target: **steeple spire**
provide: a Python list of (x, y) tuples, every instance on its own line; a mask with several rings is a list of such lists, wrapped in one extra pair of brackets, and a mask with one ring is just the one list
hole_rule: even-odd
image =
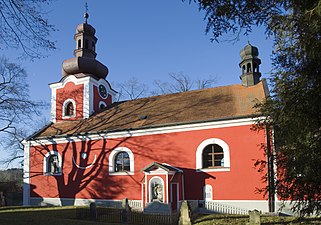
[(86, 0), (85, 5), (85, 13), (84, 14), (85, 22), (87, 25), (87, 21), (89, 17), (88, 10), (88, 5)]
[(242, 70), (242, 76), (241, 74), (240, 78), (242, 81), (242, 85), (248, 87), (246, 86), (251, 86), (255, 85), (260, 82), (261, 73), (259, 71), (259, 65), (261, 64), (261, 60), (258, 57), (259, 53), (257, 47), (251, 45), (249, 41), (248, 40), (248, 44), (241, 50), (240, 55), (242, 59), (242, 60), (239, 65), (239, 66)]
[(108, 68), (97, 60), (96, 59), (96, 47), (97, 39), (95, 35), (96, 31), (94, 27), (87, 23), (87, 20), (89, 16), (88, 11), (88, 5), (86, 1), (85, 7), (85, 11), (84, 15), (85, 21), (77, 26), (76, 31), (74, 38), (76, 45), (74, 52), (74, 58), (68, 59), (63, 62), (63, 69), (62, 73), (63, 77), (69, 75), (73, 75), (81, 73), (86, 74), (90, 74), (96, 77), (105, 79), (108, 73)]

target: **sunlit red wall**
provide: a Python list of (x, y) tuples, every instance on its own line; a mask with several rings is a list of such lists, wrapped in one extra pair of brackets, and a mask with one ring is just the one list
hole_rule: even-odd
[[(74, 118), (70, 118), (67, 120), (74, 120), (83, 118), (83, 99), (84, 93), (83, 95), (84, 85), (82, 84), (75, 85), (73, 82), (69, 82), (62, 88), (60, 88), (56, 90), (56, 118), (57, 122), (62, 121), (62, 112), (63, 104), (67, 99), (72, 98), (76, 103), (76, 115)], [(70, 96), (74, 96), (75, 97), (70, 97)]]
[[(140, 170), (153, 162), (166, 163), (184, 170), (185, 199), (193, 200), (203, 199), (203, 188), (206, 183), (213, 186), (213, 200), (263, 200), (262, 194), (256, 194), (256, 188), (261, 188), (266, 185), (261, 181), (262, 174), (254, 168), (255, 160), (265, 159), (263, 152), (260, 148), (260, 144), (265, 142), (265, 137), (263, 132), (259, 134), (250, 130), (251, 125), (181, 132), (125, 138), (102, 140), (96, 140), (87, 142), (67, 143), (44, 147), (31, 147), (30, 151), (31, 191), (31, 197), (74, 198), (114, 199), (119, 200), (124, 198), (141, 200), (141, 184), (144, 174)], [(230, 172), (196, 172), (196, 151), (201, 142), (210, 138), (219, 138), (228, 144), (230, 152)], [(131, 176), (109, 175), (108, 168), (108, 156), (115, 147), (127, 147), (134, 153), (135, 174)], [(63, 176), (43, 176), (43, 158), (49, 149), (59, 151), (63, 159)], [(96, 154), (96, 163), (91, 167), (85, 170), (77, 168), (72, 161), (73, 157), (79, 166), (86, 167), (93, 162)], [(80, 159), (81, 152), (85, 152), (89, 155), (86, 160)]]

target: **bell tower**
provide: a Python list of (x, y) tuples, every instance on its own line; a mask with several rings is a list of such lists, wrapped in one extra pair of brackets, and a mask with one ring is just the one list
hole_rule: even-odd
[(243, 86), (247, 86), (246, 87), (255, 85), (260, 82), (261, 73), (259, 71), (259, 65), (261, 64), (261, 60), (258, 57), (259, 53), (257, 47), (253, 46), (249, 43), (240, 51), (240, 55), (242, 60), (239, 65), (239, 66), (242, 70), (242, 74), (240, 77)]
[(84, 15), (85, 21), (77, 26), (74, 38), (76, 45), (74, 52), (74, 57), (64, 61), (62, 65), (62, 79), (58, 82), (50, 84), (51, 92), (52, 90), (51, 107), (51, 121), (55, 123), (56, 122), (88, 118), (95, 112), (97, 112), (112, 104), (116, 96), (117, 92), (112, 89), (106, 78), (109, 72), (107, 67), (96, 59), (96, 47), (97, 39), (95, 35), (96, 31), (88, 22), (89, 15), (87, 12), (87, 5), (86, 8), (86, 12)]

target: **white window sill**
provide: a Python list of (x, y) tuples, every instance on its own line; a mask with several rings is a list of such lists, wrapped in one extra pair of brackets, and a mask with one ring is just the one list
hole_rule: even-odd
[(109, 172), (109, 175), (115, 176), (119, 175), (119, 176), (134, 175), (134, 172), (133, 171), (129, 171), (127, 172)]
[(221, 172), (230, 171), (230, 167), (220, 167), (218, 168), (202, 168), (196, 169), (196, 172)]
[(62, 119), (69, 119), (77, 117), (75, 116), (77, 115), (73, 115), (71, 116), (62, 116)]

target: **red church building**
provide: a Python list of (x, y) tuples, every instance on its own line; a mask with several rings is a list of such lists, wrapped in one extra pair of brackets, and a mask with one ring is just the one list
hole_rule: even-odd
[(269, 211), (269, 203), (273, 200), (255, 191), (267, 185), (261, 181), (262, 175), (254, 166), (255, 160), (266, 160), (266, 156), (260, 146), (268, 141), (264, 131), (254, 132), (251, 127), (260, 116), (253, 107), (257, 103), (263, 101), (269, 94), (266, 82), (260, 79), (258, 49), (249, 43), (240, 53), (242, 59), (239, 65), (241, 69), (240, 84), (225, 86), (118, 102), (115, 100), (117, 95), (107, 80), (108, 68), (96, 59), (96, 44), (95, 29), (86, 22), (78, 25), (74, 37), (76, 44), (73, 58), (64, 61), (62, 67), (62, 77), (60, 81), (50, 84), (52, 93), (51, 104), (51, 123), (24, 141), (25, 150), (24, 173), (24, 205), (82, 205), (94, 202), (101, 205), (116, 206), (120, 204), (122, 199), (127, 198), (132, 208), (144, 209), (154, 202), (163, 203), (174, 211), (184, 199), (197, 206), (209, 202), (215, 202), (224, 205), (247, 210), (254, 209)]

